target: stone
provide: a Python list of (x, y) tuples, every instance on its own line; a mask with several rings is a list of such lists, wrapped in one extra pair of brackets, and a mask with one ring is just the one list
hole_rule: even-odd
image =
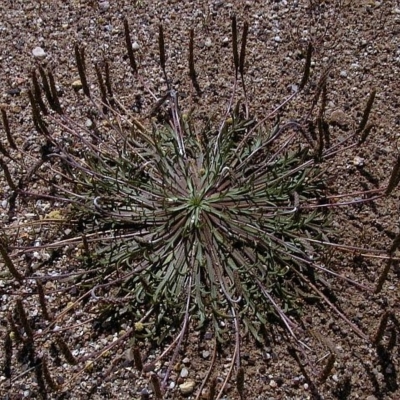
[(210, 355), (210, 352), (206, 350), (205, 349), (202, 353), (202, 357), (205, 359), (208, 359)]
[(195, 383), (193, 380), (189, 380), (179, 385), (179, 388), (183, 396), (184, 395), (188, 395), (192, 393), (194, 389), (195, 385)]
[(35, 58), (42, 59), (46, 57), (46, 53), (43, 48), (39, 47), (35, 47), (32, 51), (32, 53)]
[(189, 373), (188, 369), (184, 367), (184, 368), (181, 369), (180, 373), (180, 377), (185, 378), (189, 375)]
[(208, 37), (205, 41), (204, 45), (207, 47), (211, 47), (212, 45), (212, 40), (209, 38)]
[(349, 125), (349, 119), (345, 112), (339, 109), (332, 111), (329, 118), (329, 123), (333, 125), (337, 125), (341, 127), (345, 127)]
[(101, 11), (105, 11), (109, 9), (110, 5), (110, 2), (108, 1), (102, 1), (98, 3), (99, 8)]
[(276, 388), (278, 386), (276, 382), (277, 381), (272, 380), (269, 382), (269, 386), (272, 388)]
[(80, 79), (78, 79), (72, 82), (72, 88), (77, 91), (78, 89), (79, 91), (82, 87), (82, 83)]
[(358, 167), (360, 167), (364, 166), (365, 162), (365, 159), (361, 157), (357, 156), (355, 156), (353, 160), (353, 165), (354, 165)]

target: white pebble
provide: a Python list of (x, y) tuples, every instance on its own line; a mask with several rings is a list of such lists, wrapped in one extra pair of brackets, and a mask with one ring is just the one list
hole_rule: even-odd
[(343, 69), (340, 73), (340, 77), (346, 78), (347, 76), (347, 72), (344, 70)]
[(103, 11), (107, 11), (105, 10), (109, 9), (110, 5), (109, 1), (103, 1), (99, 3), (99, 8)]
[(210, 352), (206, 350), (205, 349), (202, 353), (202, 357), (205, 359), (209, 358), (210, 354)]
[(209, 38), (208, 37), (205, 41), (205, 43), (204, 43), (206, 47), (211, 47), (212, 45), (212, 40)]
[(364, 158), (357, 156), (355, 156), (353, 160), (353, 164), (358, 167), (360, 167), (364, 166), (365, 160)]
[(189, 375), (189, 373), (188, 369), (184, 367), (184, 369), (183, 367), (180, 373), (180, 377), (185, 378)]
[(279, 43), (280, 41), (281, 43), (281, 39), (280, 36), (275, 36), (274, 39), (274, 41)]
[(272, 388), (276, 388), (277, 387), (277, 383), (273, 380), (271, 380), (269, 384), (270, 387)]
[(42, 59), (46, 57), (46, 52), (42, 49), (44, 48), (39, 47), (35, 47), (32, 51), (33, 56), (36, 58)]
[(132, 43), (132, 50), (134, 51), (138, 51), (140, 47), (138, 43), (136, 41)]

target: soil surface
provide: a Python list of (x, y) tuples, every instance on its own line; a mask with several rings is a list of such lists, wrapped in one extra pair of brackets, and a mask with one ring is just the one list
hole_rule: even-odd
[[(234, 73), (231, 39), (231, 16), (236, 15), (240, 37), (244, 21), (250, 23), (246, 51), (245, 78), (250, 112), (257, 120), (265, 117), (295, 91), (301, 81), (308, 42), (313, 44), (310, 85), (285, 108), (281, 118), (286, 121), (302, 119), (310, 109), (318, 80), (328, 70), (326, 119), (331, 128), (332, 142), (356, 130), (371, 91), (377, 89), (370, 120), (374, 125), (366, 142), (327, 161), (329, 182), (336, 194), (354, 193), (343, 200), (354, 200), (363, 191), (386, 187), (399, 152), (400, 5), (398, 1), (349, 0), (181, 1), (118, 0), (114, 1), (52, 1), (2, 0), (0, 12), (0, 106), (7, 114), (13, 139), (18, 150), (10, 149), (13, 160), (0, 153), (14, 182), (28, 174), (38, 161), (43, 140), (34, 128), (28, 96), (32, 69), (40, 64), (52, 69), (64, 110), (73, 118), (84, 118), (85, 99), (82, 93), (73, 89), (73, 84), (79, 77), (74, 54), (75, 42), (84, 47), (90, 85), (98, 92), (93, 64), (109, 60), (115, 97), (139, 119), (148, 112), (168, 88), (159, 65), (158, 38), (159, 23), (164, 26), (167, 75), (178, 92), (183, 113), (195, 107), (197, 114), (221, 119), (231, 97)], [(332, 223), (336, 230), (333, 239), (342, 245), (359, 247), (353, 251), (335, 250), (330, 252), (330, 269), (371, 289), (365, 290), (332, 278), (332, 290), (336, 295), (335, 304), (366, 334), (363, 340), (327, 307), (306, 304), (304, 312), (308, 332), (302, 338), (304, 353), (297, 359), (286, 336), (272, 328), (269, 342), (261, 346), (244, 337), (242, 341), (242, 365), (245, 370), (243, 399), (400, 399), (400, 268), (394, 260), (382, 290), (375, 295), (374, 289), (387, 262), (387, 253), (399, 231), (399, 190), (395, 189), (390, 196), (357, 206), (336, 207)], [(83, 365), (69, 365), (55, 350), (44, 325), (37, 323), (35, 333), (43, 347), (35, 350), (46, 358), (50, 373), (58, 385), (66, 385), (61, 394), (49, 389), (48, 398), (86, 399), (90, 395), (95, 399), (139, 399), (156, 398), (149, 383), (152, 372), (162, 375), (165, 364), (156, 360), (162, 349), (144, 347), (142, 353), (149, 368), (140, 374), (133, 366), (126, 347), (120, 346)], [(29, 319), (40, 319), (41, 311), (33, 282), (11, 282), (5, 263), (0, 260), (0, 334), (1, 350), (0, 399), (40, 399), (38, 381), (26, 358), (27, 349), (15, 343), (9, 380), (5, 371), (6, 337), (10, 332), (7, 317), (21, 293)], [(38, 245), (37, 252), (12, 251), (9, 256), (20, 271), (28, 271), (46, 261), (49, 254), (39, 246), (60, 232), (32, 223), (44, 217), (56, 220), (63, 205), (55, 202), (18, 197), (13, 213), (9, 212), (11, 191), (9, 178), (0, 169), (1, 226), (14, 245)], [(201, 384), (211, 364), (214, 341), (207, 337), (200, 340), (197, 332), (191, 332), (168, 382), (165, 398), (182, 398), (181, 384), (194, 385), (185, 398), (208, 398), (210, 382), (202, 389)], [(83, 308), (66, 314), (58, 326), (77, 358), (104, 348), (123, 334), (123, 330), (94, 333)], [(233, 348), (228, 342), (217, 354), (212, 376), (220, 388), (231, 365)], [(48, 281), (46, 285), (47, 300), (58, 313), (76, 300), (73, 293), (57, 294), (55, 283)], [(142, 81), (132, 77), (124, 37), (124, 18), (128, 19)], [(194, 30), (195, 67), (202, 95), (198, 97), (190, 82), (187, 65), (190, 28)], [(64, 249), (57, 261), (45, 267), (47, 274), (71, 270), (78, 263), (71, 249)], [(365, 338), (374, 338), (382, 317), (387, 310), (390, 315), (378, 347)], [(234, 377), (219, 398), (239, 399)], [(334, 354), (334, 364), (326, 379), (321, 379), (330, 354)], [(29, 189), (38, 192), (47, 190), (33, 179)], [(2, 128), (0, 140), (4, 148), (10, 146)], [(39, 166), (39, 173), (47, 174), (46, 166)], [(61, 226), (61, 234), (69, 227)]]

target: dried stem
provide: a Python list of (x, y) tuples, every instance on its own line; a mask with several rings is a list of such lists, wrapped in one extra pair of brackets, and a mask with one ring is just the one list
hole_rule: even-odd
[(214, 400), (216, 393), (216, 388), (218, 380), (216, 376), (211, 382), (208, 394), (208, 399), (206, 400)]
[(51, 91), (49, 83), (47, 79), (46, 73), (44, 69), (40, 64), (39, 66), (39, 70), (40, 76), (41, 74), (43, 88), (48, 102), (52, 108), (53, 102), (53, 100)]
[(7, 165), (0, 157), (0, 167), (3, 169), (4, 175), (8, 184), (11, 189), (11, 190), (16, 191), (17, 189), (17, 187), (13, 181)]
[(3, 241), (0, 237), (0, 253), (4, 261), (6, 266), (13, 277), (20, 282), (24, 279), (24, 276), (19, 272), (18, 271), (14, 265), (14, 264), (10, 257), (9, 257), (7, 249), (3, 242)]
[(378, 345), (382, 339), (388, 322), (388, 320), (391, 314), (389, 311), (385, 311), (385, 312), (382, 316), (377, 330), (372, 340), (375, 345)]
[(42, 98), (40, 86), (37, 77), (35, 70), (33, 69), (31, 73), (33, 88), (34, 97), (36, 101), (39, 106), (41, 111), (44, 115), (48, 115), (48, 111), (46, 106)]
[(67, 344), (63, 339), (61, 336), (57, 336), (56, 341), (59, 348), (64, 357), (69, 364), (73, 365), (77, 365), (77, 359), (74, 357)]
[(161, 23), (159, 26), (159, 37), (158, 35), (159, 48), (160, 62), (161, 68), (164, 74), (165, 79), (168, 85), (168, 80), (167, 78), (165, 66), (166, 66), (165, 44), (164, 40), (164, 36), (163, 27)]
[(85, 59), (84, 54), (84, 47), (80, 48), (78, 44), (75, 44), (75, 56), (77, 64), (78, 71), (82, 85), (83, 90), (84, 94), (88, 97), (90, 97), (90, 92), (86, 77)]
[(367, 104), (364, 110), (363, 115), (358, 128), (356, 130), (356, 134), (358, 134), (362, 132), (366, 126), (368, 121), (369, 116), (372, 108), (376, 93), (375, 89), (371, 91)]
[(151, 381), (153, 388), (153, 389), (155, 396), (156, 399), (163, 399), (163, 397), (160, 384), (158, 377), (155, 373), (152, 373), (151, 376)]
[(138, 347), (134, 347), (132, 352), (133, 354), (134, 363), (136, 368), (140, 371), (144, 370), (143, 369), (143, 364), (139, 348)]
[(12, 149), (17, 149), (17, 147), (11, 133), (7, 116), (6, 111), (2, 108), (1, 107), (2, 120), (6, 135), (9, 145)]
[(396, 188), (400, 181), (400, 155), (398, 155), (389, 180), (385, 193), (386, 195), (390, 195), (392, 191)]
[(318, 136), (318, 140), (317, 157), (319, 161), (322, 157), (322, 155), (324, 147), (324, 130), (323, 126), (324, 122), (322, 117), (319, 116), (317, 119)]
[(52, 378), (47, 364), (47, 359), (48, 358), (44, 357), (42, 359), (42, 370), (44, 378), (48, 386), (53, 390), (57, 390), (59, 386), (57, 384)]
[(129, 59), (132, 70), (133, 73), (136, 74), (138, 69), (137, 68), (137, 64), (135, 58), (131, 40), (130, 36), (129, 25), (127, 19), (124, 19), (124, 27), (126, 46), (127, 46), (128, 54)]
[(11, 369), (12, 357), (13, 349), (11, 336), (11, 331), (7, 331), (4, 340), (4, 363), (3, 370), (4, 376), (8, 379), (12, 378), (11, 377)]
[(235, 78), (237, 77), (239, 66), (238, 44), (237, 33), (237, 25), (236, 16), (232, 16), (232, 37), (233, 55), (235, 71)]
[(368, 124), (363, 131), (360, 138), (360, 144), (364, 143), (368, 137), (372, 129), (375, 125), (371, 123), (372, 124)]
[(189, 42), (189, 75), (192, 80), (192, 81), (196, 80), (196, 75), (194, 61), (194, 28), (190, 29), (189, 34), (190, 39)]
[(334, 354), (332, 353), (331, 353), (328, 358), (327, 362), (323, 370), (320, 375), (319, 380), (322, 383), (324, 383), (330, 374), (335, 362), (336, 358)]
[(43, 120), (41, 116), (40, 112), (37, 107), (34, 96), (31, 89), (28, 90), (28, 95), (30, 102), (32, 110), (32, 115), (35, 128), (40, 134), (44, 135), (47, 140), (50, 136), (50, 135), (47, 129), (46, 124)]
[(36, 281), (38, 291), (39, 301), (42, 311), (44, 318), (49, 321), (51, 320), (51, 317), (47, 309), (45, 295), (44, 291), (43, 286), (39, 280)]
[(113, 96), (112, 86), (111, 81), (110, 70), (108, 61), (106, 61), (104, 62), (105, 74), (105, 83), (109, 97), (112, 98)]
[[(98, 63), (95, 64), (95, 69), (99, 85), (101, 95), (101, 99), (104, 104), (107, 104), (107, 95), (106, 88), (101, 72), (100, 67)], [(104, 108), (103, 111), (107, 112), (107, 108)]]
[(305, 66), (303, 75), (299, 88), (301, 90), (304, 88), (308, 81), (310, 75), (311, 59), (313, 48), (311, 43), (309, 43), (308, 46), (307, 50)]
[(236, 386), (241, 400), (245, 399), (244, 395), (244, 391), (245, 375), (244, 368), (242, 367), (240, 367), (237, 372), (236, 379)]
[(16, 301), (16, 308), (18, 315), (18, 316), (30, 342), (33, 342), (33, 332), (31, 327), (24, 309), (22, 300), (23, 299), (19, 298)]
[(245, 60), (245, 53), (249, 26), (247, 21), (244, 22), (242, 37), (241, 42), (241, 47), (239, 65), (239, 71), (243, 79), (244, 74)]
[(44, 400), (48, 398), (47, 394), (47, 390), (44, 378), (42, 361), (39, 357), (38, 359), (36, 359), (35, 367), (35, 371), (36, 381), (39, 388), (40, 397)]
[(380, 292), (382, 290), (384, 282), (386, 281), (387, 277), (393, 262), (392, 258), (389, 258), (386, 263), (386, 264), (381, 273), (378, 279), (378, 280), (374, 293), (376, 294)]
[(53, 101), (51, 105), (54, 111), (55, 111), (59, 114), (63, 114), (62, 110), (58, 97), (57, 89), (55, 84), (55, 80), (52, 72), (48, 70), (48, 74), (51, 92)]

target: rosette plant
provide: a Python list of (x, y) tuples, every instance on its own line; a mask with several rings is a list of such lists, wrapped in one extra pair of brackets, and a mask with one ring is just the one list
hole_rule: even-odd
[[(248, 27), (245, 23), (239, 55), (235, 18), (232, 23), (235, 78), (232, 98), (227, 111), (218, 127), (211, 123), (201, 126), (179, 110), (177, 92), (171, 87), (154, 109), (153, 114), (166, 103), (166, 115), (161, 122), (145, 123), (129, 115), (113, 96), (107, 63), (105, 82), (98, 64), (96, 68), (102, 100), (96, 101), (88, 88), (82, 51), (77, 45), (76, 55), (83, 91), (91, 100), (91, 105), (99, 119), (107, 122), (108, 140), (104, 140), (100, 125), (90, 128), (81, 125), (64, 114), (57, 96), (52, 75), (40, 70), (46, 96), (52, 112), (47, 111), (35, 73), (30, 97), (36, 129), (46, 138), (42, 162), (48, 164), (62, 179), (63, 184), (52, 183), (54, 199), (68, 203), (75, 237), (52, 245), (82, 244), (81, 259), (78, 271), (69, 274), (79, 295), (75, 307), (86, 298), (99, 326), (107, 322), (116, 327), (123, 322), (128, 325), (126, 332), (114, 345), (120, 344), (129, 337), (144, 338), (169, 345), (163, 356), (174, 349), (173, 361), (189, 329), (213, 330), (217, 343), (227, 340), (234, 331), (236, 345), (232, 365), (237, 364), (237, 388), (242, 392), (243, 370), (240, 366), (240, 338), (247, 333), (262, 343), (268, 324), (277, 320), (295, 341), (302, 325), (295, 321), (301, 314), (301, 304), (310, 297), (321, 300), (366, 340), (366, 335), (339, 310), (327, 294), (326, 275), (356, 283), (330, 269), (324, 263), (325, 250), (329, 245), (331, 204), (322, 161), (365, 140), (371, 128), (367, 123), (375, 93), (371, 95), (358, 128), (341, 143), (324, 146), (328, 133), (323, 119), (326, 99), (325, 74), (318, 85), (313, 105), (322, 100), (316, 121), (306, 120), (277, 125), (268, 129), (265, 123), (304, 88), (309, 77), (312, 47), (308, 47), (303, 78), (298, 90), (262, 120), (250, 119), (247, 102), (235, 105), (235, 92), (240, 76), (244, 87), (244, 61)], [(128, 25), (125, 21), (126, 41), (130, 63), (135, 77), (139, 74), (130, 39)], [(199, 90), (193, 59), (193, 31), (191, 31), (189, 50), (189, 72), (195, 88)], [(159, 28), (160, 65), (166, 77), (163, 30)], [(2, 244), (2, 253), (10, 270), (18, 280), (25, 279), (16, 271)], [(69, 360), (78, 362), (60, 339), (57, 344)], [(49, 131), (52, 126), (59, 127), (74, 145)], [(398, 182), (398, 165), (389, 183), (388, 194)], [(383, 190), (370, 191), (367, 201), (383, 195)], [(16, 194), (33, 195), (23, 189), (14, 185)], [(137, 367), (142, 367), (136, 347), (134, 357)]]

